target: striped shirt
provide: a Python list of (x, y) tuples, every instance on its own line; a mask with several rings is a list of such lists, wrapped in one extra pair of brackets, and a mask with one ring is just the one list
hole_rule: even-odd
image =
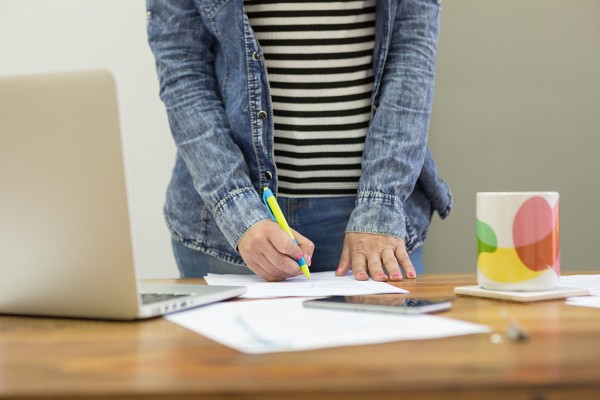
[(373, 86), (373, 75), (371, 65), (375, 36), (375, 0), (245, 0), (246, 13), (264, 55), (272, 94), (274, 120), (275, 160), (278, 171), (279, 186), (278, 194), (284, 197), (355, 196), (361, 172), (361, 161), (365, 138), (371, 117), (370, 97)]

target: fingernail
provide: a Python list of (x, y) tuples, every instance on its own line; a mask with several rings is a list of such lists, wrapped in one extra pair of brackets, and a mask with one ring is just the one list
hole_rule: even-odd
[(306, 260), (307, 258), (307, 262), (310, 266), (312, 258), (310, 255), (307, 255)]
[(385, 276), (385, 274), (381, 272), (377, 274), (378, 277), (382, 279), (386, 279), (388, 278), (386, 274)]
[(341, 272), (342, 268), (341, 264), (340, 266), (337, 267), (336, 272)]
[(365, 277), (367, 276), (366, 272), (359, 272), (357, 275), (361, 277)]
[(415, 277), (415, 273), (414, 271), (410, 271), (408, 274), (409, 277)]
[(391, 276), (392, 278), (396, 278), (400, 277), (400, 273), (398, 272), (394, 272)]
[(302, 252), (301, 252), (296, 255), (296, 259), (297, 261), (301, 259), (303, 256)]

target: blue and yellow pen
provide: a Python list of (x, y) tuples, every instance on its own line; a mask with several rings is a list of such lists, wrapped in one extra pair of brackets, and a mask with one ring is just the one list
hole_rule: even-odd
[[(298, 244), (282, 212), (272, 191), (266, 186), (263, 191), (263, 201), (267, 207), (270, 213), (273, 220), (285, 231), (289, 234), (295, 244)], [(303, 256), (297, 261), (305, 276), (310, 279), (310, 274), (308, 266), (304, 257)]]

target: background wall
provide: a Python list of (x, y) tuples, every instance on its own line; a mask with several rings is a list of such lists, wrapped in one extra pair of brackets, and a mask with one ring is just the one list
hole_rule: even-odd
[(0, 75), (99, 68), (108, 68), (114, 73), (117, 83), (133, 235), (135, 257), (144, 277), (176, 277), (178, 273), (170, 248), (170, 240), (162, 215), (162, 206), (175, 152), (163, 106), (158, 97), (158, 86), (153, 58), (146, 40), (146, 13), (144, 0), (0, 0)]
[(475, 192), (483, 191), (556, 190), (561, 194), (561, 262), (563, 270), (600, 269), (600, 264), (593, 250), (598, 242), (597, 225), (600, 221), (599, 157), (600, 141), (600, 2), (596, 0), (575, 0), (567, 2), (556, 0), (444, 0), (433, 117), (430, 132), (430, 144), (443, 176), (450, 184), (455, 196), (455, 207), (450, 217), (442, 223), (435, 217), (425, 249), (425, 264), (429, 272), (458, 271), (473, 271), (476, 263), (475, 211)]
[[(596, 156), (600, 143), (600, 22), (600, 3), (596, 0), (574, 0), (567, 2), (556, 0), (444, 0), (436, 92), (430, 142), (443, 176), (451, 185), (455, 198), (455, 209), (447, 220), (434, 219), (426, 246), (425, 262), (429, 272), (474, 272), (476, 250), (475, 229), (475, 195), (477, 191), (556, 190), (561, 193), (562, 263), (564, 270), (585, 269), (600, 270), (600, 264), (594, 258), (596, 224), (600, 221), (600, 207), (595, 206), (600, 190), (596, 182), (600, 163)], [(175, 277), (177, 273), (162, 215), (162, 205), (174, 155), (174, 151), (163, 106), (158, 99), (158, 89), (152, 56), (146, 42), (145, 25), (145, 5), (143, 0), (0, 0), (0, 75), (98, 68), (109, 68), (117, 78), (135, 254), (144, 277)]]

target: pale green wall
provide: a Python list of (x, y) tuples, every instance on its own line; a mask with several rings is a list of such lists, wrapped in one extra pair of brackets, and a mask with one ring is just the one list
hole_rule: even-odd
[(450, 184), (456, 200), (452, 215), (443, 222), (435, 215), (425, 247), (425, 263), (428, 272), (474, 272), (476, 260), (475, 217), (475, 192), (481, 191), (555, 190), (561, 193), (561, 258), (563, 270), (600, 270), (600, 263), (596, 252), (600, 247), (600, 188), (598, 184), (600, 139), (600, 0), (447, 0), (442, 2), (442, 22), (437, 70), (436, 93), (430, 136), (430, 144), (443, 176)]

